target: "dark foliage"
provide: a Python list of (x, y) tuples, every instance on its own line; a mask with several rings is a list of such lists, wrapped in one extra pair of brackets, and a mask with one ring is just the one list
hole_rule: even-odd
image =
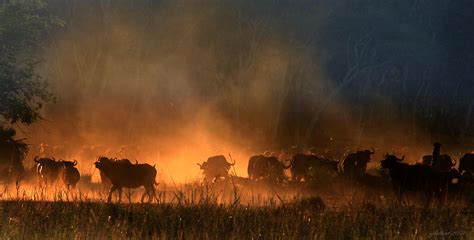
[(41, 60), (36, 56), (41, 47), (42, 38), (50, 31), (52, 26), (63, 23), (48, 13), (46, 6), (42, 1), (13, 1), (1, 1), (0, 8), (0, 96), (0, 120), (12, 123), (21, 123), (30, 124), (37, 120), (40, 116), (38, 111), (43, 107), (44, 102), (52, 100), (53, 97), (47, 89), (47, 84), (36, 72), (36, 67)]
[(5, 128), (0, 126), (0, 180), (10, 180), (15, 179), (23, 174), (24, 170), (23, 164), (23, 160), (28, 152), (28, 145), (21, 139), (14, 139), (16, 133), (14, 129), (9, 128)]

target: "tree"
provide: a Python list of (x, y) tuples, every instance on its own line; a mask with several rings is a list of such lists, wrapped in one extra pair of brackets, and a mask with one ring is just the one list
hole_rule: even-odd
[(6, 123), (12, 124), (19, 123), (30, 124), (40, 118), (39, 111), (44, 103), (55, 99), (47, 88), (47, 82), (36, 73), (36, 67), (40, 60), (38, 56), (42, 40), (52, 29), (56, 25), (63, 25), (62, 21), (48, 13), (47, 5), (42, 1), (38, 0), (0, 0), (0, 174), (4, 180), (13, 176), (18, 177), (24, 170), (22, 162), (28, 150), (27, 144), (22, 140), (15, 139), (16, 133), (14, 129), (5, 127)]
[(16, 180), (18, 176), (22, 175), (24, 171), (24, 167), (22, 162), (28, 150), (28, 145), (21, 139), (19, 140), (14, 138), (16, 133), (14, 129), (10, 128), (5, 128), (0, 125), (0, 179), (7, 180)]
[(40, 115), (38, 111), (42, 108), (43, 103), (54, 99), (52, 95), (47, 88), (47, 82), (36, 73), (36, 67), (40, 60), (38, 56), (38, 52), (41, 48), (42, 39), (51, 31), (53, 26), (58, 25), (63, 25), (62, 21), (48, 13), (48, 10), (44, 2), (36, 0), (9, 0), (0, 2), (0, 110), (0, 120), (4, 123), (21, 123), (30, 124), (39, 119)]

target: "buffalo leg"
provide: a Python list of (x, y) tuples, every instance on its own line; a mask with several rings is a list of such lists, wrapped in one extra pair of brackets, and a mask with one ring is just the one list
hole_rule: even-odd
[(118, 199), (118, 203), (120, 203), (122, 198), (122, 188), (118, 188), (118, 192), (119, 196)]
[(447, 198), (447, 189), (441, 189), (438, 193), (437, 191), (437, 196), (439, 203), (439, 205), (444, 205), (448, 203)]
[(153, 202), (153, 199), (156, 198), (156, 191), (153, 185), (151, 186), (150, 187), (149, 196), (150, 200), (149, 198), (149, 203)]
[(112, 185), (109, 191), (108, 198), (107, 197), (107, 202), (111, 202), (112, 200), (112, 195), (114, 191), (118, 189), (116, 186)]
[(143, 195), (142, 194), (141, 202), (143, 203), (145, 199), (145, 196), (148, 196), (148, 201), (149, 203), (153, 201), (153, 199), (155, 196), (155, 190), (153, 186), (147, 186), (146, 188), (145, 186), (145, 191)]
[(141, 199), (141, 203), (143, 203), (145, 199), (145, 196), (148, 195), (149, 197), (149, 188), (145, 186), (145, 191), (142, 196)]

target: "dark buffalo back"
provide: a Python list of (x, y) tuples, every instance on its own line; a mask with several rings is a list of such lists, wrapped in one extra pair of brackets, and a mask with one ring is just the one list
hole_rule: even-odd
[(371, 153), (368, 149), (364, 151), (357, 151), (359, 152), (349, 154), (344, 161), (343, 166), (344, 174), (350, 177), (359, 177), (365, 175), (367, 168), (367, 164), (370, 160), (370, 157), (372, 153), (373, 155), (373, 150)]
[(434, 196), (438, 197), (441, 201), (445, 201), (447, 194), (449, 185), (457, 176), (456, 172), (451, 171), (447, 172), (441, 172), (433, 169), (426, 165), (421, 164), (411, 165), (402, 162), (402, 159), (399, 159), (395, 156), (391, 155), (387, 155), (385, 159), (381, 163), (382, 167), (388, 169), (390, 173), (391, 182), (394, 188), (396, 194), (400, 197), (402, 192), (407, 190), (424, 192), (429, 201)]
[(231, 164), (227, 162), (226, 158), (222, 155), (219, 155), (215, 156), (208, 158), (206, 162), (208, 166), (210, 166), (214, 168), (224, 168), (228, 170), (230, 168)]
[(257, 179), (264, 176), (265, 168), (266, 165), (263, 160), (262, 162), (260, 159), (264, 157), (263, 155), (255, 155), (250, 157), (248, 164), (247, 172), (250, 179)]
[(453, 167), (456, 163), (449, 155), (443, 154), (444, 155), (440, 155), (436, 161), (433, 157), (433, 162), (431, 167), (435, 170), (445, 172), (449, 172)]
[(119, 187), (136, 188), (142, 186), (149, 186), (155, 184), (155, 180), (157, 172), (155, 168), (148, 164), (127, 164), (117, 163), (113, 161), (103, 158), (98, 160), (95, 164), (98, 169), (110, 180), (113, 186)]
[(52, 183), (56, 181), (59, 177), (63, 169), (63, 165), (62, 163), (57, 161), (53, 158), (39, 158), (35, 157), (35, 161), (37, 164), (37, 169), (38, 173), (45, 183)]
[(75, 187), (79, 181), (80, 179), (80, 175), (79, 171), (75, 166), (77, 165), (77, 161), (74, 160), (74, 162), (70, 161), (64, 161), (62, 162), (64, 166), (62, 177), (64, 184), (69, 187)]
[(467, 153), (460, 159), (459, 166), (459, 173), (462, 174), (465, 172), (467, 172), (474, 173), (474, 154), (468, 153)]

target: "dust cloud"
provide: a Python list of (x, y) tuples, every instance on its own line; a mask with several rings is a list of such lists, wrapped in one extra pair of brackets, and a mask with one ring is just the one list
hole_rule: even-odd
[[(75, 1), (54, 4), (67, 26), (53, 34), (45, 51), (41, 72), (48, 80), (58, 100), (44, 109), (44, 120), (26, 131), (32, 148), (30, 156), (37, 155), (41, 144), (53, 149), (58, 157), (80, 160), (79, 167), (83, 172), (98, 175), (92, 164), (98, 155), (109, 155), (156, 164), (160, 180), (182, 182), (194, 181), (201, 176), (197, 164), (212, 155), (223, 154), (236, 160), (236, 175), (246, 176), (247, 159), (251, 154), (294, 146), (349, 147), (389, 146), (392, 136), (381, 139), (379, 135), (406, 131), (403, 126), (393, 125), (391, 131), (381, 128), (381, 132), (365, 132), (355, 110), (351, 108), (351, 104), (338, 96), (334, 97), (324, 108), (318, 119), (314, 117), (337, 84), (328, 80), (322, 63), (324, 50), (291, 37), (267, 14), (256, 15), (231, 4), (184, 4), (163, 2), (146, 4), (116, 3), (109, 1)], [(396, 145), (409, 144), (408, 139)], [(315, 131), (308, 134), (308, 128)], [(31, 157), (24, 162), (30, 163)]]

